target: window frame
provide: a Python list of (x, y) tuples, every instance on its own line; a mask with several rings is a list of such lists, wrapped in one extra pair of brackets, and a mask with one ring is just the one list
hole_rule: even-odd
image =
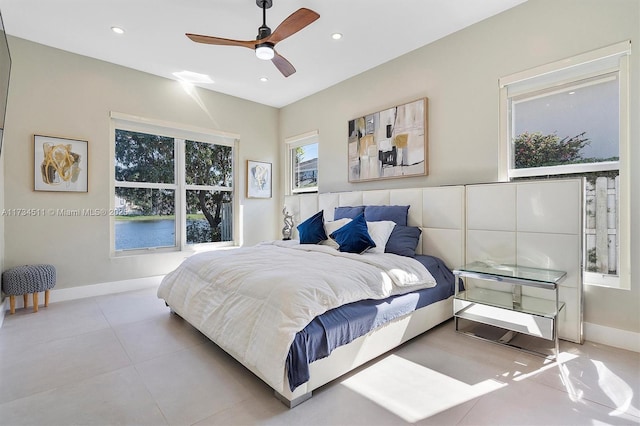
[(292, 153), (294, 149), (305, 145), (318, 144), (319, 149), (319, 132), (316, 130), (285, 139), (286, 153), (286, 193), (290, 195), (310, 193), (317, 193), (319, 186), (319, 151), (317, 160), (318, 172), (317, 184), (315, 187), (299, 188), (294, 188), (294, 168), (293, 164), (294, 156)]
[[(618, 229), (619, 237), (619, 267), (617, 276), (584, 271), (584, 284), (619, 289), (630, 289), (631, 282), (630, 267), (630, 171), (629, 166), (630, 156), (629, 124), (630, 120), (629, 97), (629, 56), (631, 52), (631, 42), (627, 40), (616, 44), (504, 77), (499, 79), (499, 91), (500, 101), (499, 110), (500, 124), (499, 137), (500, 143), (498, 165), (498, 181), (509, 181), (516, 178), (592, 172), (599, 171), (618, 170), (620, 176)], [(619, 88), (619, 161), (615, 161), (520, 169), (513, 168), (513, 154), (511, 148), (511, 119), (510, 100), (516, 97), (562, 86), (582, 80), (606, 75), (613, 72), (618, 72)]]
[(619, 69), (604, 69), (592, 76), (585, 78), (578, 77), (562, 84), (553, 84), (549, 83), (541, 89), (527, 90), (522, 93), (511, 96), (507, 94), (508, 124), (509, 129), (507, 145), (509, 162), (508, 171), (509, 178), (515, 178), (556, 175), (586, 173), (591, 172), (619, 170), (620, 166), (619, 161), (604, 161), (593, 163), (576, 163), (550, 166), (546, 166), (527, 168), (516, 168), (512, 167), (514, 159), (512, 149), (511, 137), (514, 133), (513, 128), (515, 125), (513, 118), (514, 112), (513, 107), (519, 103), (533, 100), (558, 93), (561, 93), (571, 89), (575, 90), (588, 85), (594, 85), (610, 81), (615, 77), (611, 75), (616, 74), (616, 78), (619, 82), (620, 74)]
[[(110, 211), (115, 211), (115, 187), (162, 189), (170, 189), (175, 191), (175, 246), (116, 250), (115, 245), (115, 215), (111, 215), (110, 226), (110, 252), (112, 257), (117, 257), (156, 253), (161, 253), (183, 251), (197, 251), (239, 245), (239, 230), (240, 218), (239, 214), (238, 155), (239, 135), (232, 133), (158, 120), (149, 119), (111, 111), (110, 116)], [(166, 136), (174, 139), (174, 183), (125, 182), (115, 181), (115, 136), (116, 130), (121, 130)], [(232, 241), (187, 244), (186, 225), (186, 190), (204, 189), (212, 191), (227, 191), (232, 193), (233, 201), (232, 225), (233, 229)], [(220, 145), (231, 146), (232, 150), (232, 187), (227, 187), (204, 185), (194, 185), (186, 183), (185, 154), (187, 140)]]

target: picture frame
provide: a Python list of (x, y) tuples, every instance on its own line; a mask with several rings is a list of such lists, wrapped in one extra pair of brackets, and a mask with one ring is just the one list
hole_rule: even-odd
[(88, 141), (56, 137), (40, 135), (34, 135), (34, 191), (72, 192), (88, 192)]
[(247, 182), (247, 198), (272, 198), (272, 163), (251, 160), (247, 160), (247, 174), (246, 178)]
[(428, 175), (428, 98), (420, 99), (360, 117), (348, 121), (348, 182), (360, 182), (396, 178)]

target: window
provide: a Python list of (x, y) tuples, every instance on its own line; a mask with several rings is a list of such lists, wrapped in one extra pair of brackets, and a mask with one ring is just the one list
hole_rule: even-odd
[(116, 252), (139, 250), (180, 250), (195, 244), (211, 243), (229, 245), (234, 242), (234, 190), (235, 138), (227, 135), (218, 135), (152, 123), (129, 120), (124, 116), (116, 115), (114, 122), (114, 247)]
[(544, 174), (561, 174), (602, 170), (619, 170), (619, 85), (618, 72), (613, 72), (600, 76), (517, 96), (510, 97), (511, 111), (511, 147), (513, 152), (510, 177), (537, 176)]
[(288, 152), (288, 185), (292, 194), (318, 191), (318, 141), (317, 132), (313, 132), (307, 134), (291, 138), (286, 141)]
[(630, 52), (629, 41), (500, 79), (501, 101), (501, 160), (500, 179), (505, 180), (524, 178), (545, 178), (551, 176), (586, 176), (585, 207), (585, 283), (616, 287), (629, 288), (628, 235), (629, 206), (628, 157), (628, 89), (627, 56)]

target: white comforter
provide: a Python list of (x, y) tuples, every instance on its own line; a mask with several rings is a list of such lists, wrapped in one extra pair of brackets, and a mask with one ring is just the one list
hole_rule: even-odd
[(421, 288), (435, 286), (435, 278), (417, 261), (410, 258), (387, 254), (356, 254), (342, 253), (330, 247), (319, 245), (301, 245), (291, 241), (276, 241), (240, 249), (200, 253), (187, 258), (183, 264), (164, 278), (158, 290), (158, 297), (163, 299), (180, 315), (245, 365), (259, 374), (275, 389), (283, 389), (285, 361), (295, 334), (302, 329), (316, 316), (341, 305), (363, 299), (379, 299)]

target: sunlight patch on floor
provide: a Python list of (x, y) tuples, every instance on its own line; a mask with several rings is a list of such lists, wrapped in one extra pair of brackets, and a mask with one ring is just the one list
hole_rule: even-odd
[[(532, 377), (541, 373), (547, 370), (558, 368), (558, 363), (554, 360), (547, 360), (543, 366), (533, 371), (526, 373), (518, 375), (512, 379), (515, 381), (520, 381)], [(565, 352), (560, 352), (559, 357), (560, 365), (575, 359), (579, 357), (577, 355)]]
[(614, 373), (601, 361), (591, 360), (596, 368), (598, 375), (598, 385), (602, 391), (618, 408), (609, 414), (616, 416), (623, 414), (629, 414), (640, 418), (640, 410), (632, 405), (634, 393), (632, 388), (624, 380)]
[(342, 382), (343, 385), (383, 407), (408, 422), (416, 422), (508, 385), (494, 379), (488, 379), (471, 385), (403, 358), (396, 355), (391, 355)]
[(570, 399), (575, 402), (581, 400), (583, 396), (583, 391), (574, 387), (570, 371), (565, 364), (566, 363), (579, 357), (577, 355), (566, 352), (562, 352), (558, 355), (559, 361), (558, 363), (556, 360), (545, 362), (545, 365), (531, 372), (514, 376), (513, 381), (521, 381), (537, 375), (551, 369), (557, 369), (561, 380)]

